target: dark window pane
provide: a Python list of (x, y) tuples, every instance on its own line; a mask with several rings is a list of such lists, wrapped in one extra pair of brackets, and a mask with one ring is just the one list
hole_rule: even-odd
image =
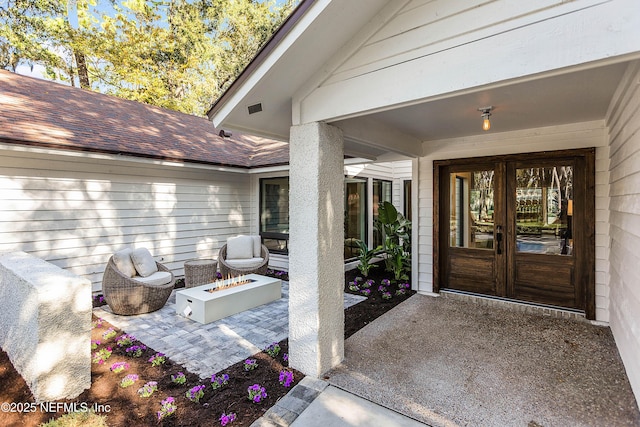
[(366, 181), (353, 179), (347, 179), (345, 182), (345, 216), (344, 220), (345, 224), (344, 229), (345, 236), (344, 247), (344, 256), (346, 260), (358, 256), (358, 251), (357, 240), (361, 240), (366, 242), (367, 229), (366, 224), (366, 209), (367, 205), (366, 190), (367, 190)]
[(403, 182), (404, 204), (404, 215), (407, 220), (411, 220), (412, 207), (411, 190), (411, 180), (406, 180)]
[[(378, 207), (381, 202), (387, 202), (392, 203), (392, 182), (383, 180), (373, 179), (373, 217), (374, 225), (378, 217)], [(383, 244), (381, 233), (374, 228), (373, 233), (373, 240), (372, 247), (374, 248)]]
[(273, 252), (287, 252), (288, 248), (289, 218), (289, 177), (279, 177), (277, 178), (264, 178), (260, 180), (260, 233), (263, 238), (264, 244)]

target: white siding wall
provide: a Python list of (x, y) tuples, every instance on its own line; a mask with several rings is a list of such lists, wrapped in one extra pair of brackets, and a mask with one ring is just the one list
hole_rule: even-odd
[(498, 32), (512, 30), (525, 23), (552, 17), (560, 13), (565, 13), (579, 6), (573, 5), (557, 8), (567, 2), (560, 0), (541, 0), (534, 2), (500, 2), (481, 0), (470, 0), (462, 2), (453, 2), (449, 0), (412, 0), (400, 9), (353, 55), (337, 70), (332, 78), (327, 81), (327, 85), (409, 60), (435, 54), (441, 51), (494, 35)]
[(404, 212), (404, 203), (405, 199), (404, 190), (404, 181), (412, 179), (412, 160), (407, 160), (405, 161), (401, 161), (393, 162), (392, 166), (393, 168), (393, 205), (406, 217), (408, 212)]
[(228, 236), (249, 232), (250, 211), (249, 174), (217, 171), (204, 167), (163, 164), (144, 160), (114, 160), (107, 156), (89, 156), (81, 153), (62, 155), (44, 150), (24, 149), (16, 146), (2, 145), (0, 152), (0, 251), (22, 250), (91, 280), (95, 291), (101, 287), (102, 273), (109, 257), (115, 251), (126, 246), (147, 247), (155, 257), (179, 276), (183, 275), (183, 262), (191, 257), (217, 258), (217, 252)]
[(596, 251), (597, 264), (596, 285), (596, 320), (608, 322), (609, 314), (608, 285), (605, 260), (608, 253), (608, 238), (606, 202), (607, 162), (607, 137), (604, 121), (588, 122), (511, 132), (488, 134), (470, 137), (422, 143), (424, 156), (419, 161), (418, 220), (414, 227), (418, 229), (418, 237), (414, 236), (414, 241), (418, 246), (418, 271), (414, 272), (414, 282), (418, 282), (418, 290), (429, 294), (433, 289), (433, 161), (437, 160), (569, 149), (596, 147), (596, 180), (597, 186), (596, 222), (597, 226)]
[(610, 171), (609, 180), (611, 246), (609, 255), (610, 289), (610, 324), (636, 398), (640, 400), (640, 267), (640, 157), (640, 62), (636, 62), (629, 67), (627, 74), (621, 83), (609, 109), (608, 121), (610, 141), (609, 150)]

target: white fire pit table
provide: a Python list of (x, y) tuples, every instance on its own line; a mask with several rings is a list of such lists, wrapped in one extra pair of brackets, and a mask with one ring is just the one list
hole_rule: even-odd
[[(256, 274), (249, 274), (241, 277), (247, 283), (237, 284), (238, 278), (228, 279), (181, 290), (176, 292), (176, 313), (203, 324), (207, 324), (228, 316), (277, 300), (281, 298), (281, 280)], [(218, 287), (223, 288), (210, 292)]]

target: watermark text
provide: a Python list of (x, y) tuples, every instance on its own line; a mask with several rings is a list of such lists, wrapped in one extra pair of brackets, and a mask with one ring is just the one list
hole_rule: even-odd
[(2, 402), (0, 405), (0, 411), (7, 413), (26, 413), (35, 412), (54, 413), (63, 412), (67, 413), (76, 412), (87, 412), (92, 411), (98, 413), (107, 413), (111, 412), (111, 407), (109, 404), (105, 404), (82, 402), (41, 402), (37, 403), (33, 402)]

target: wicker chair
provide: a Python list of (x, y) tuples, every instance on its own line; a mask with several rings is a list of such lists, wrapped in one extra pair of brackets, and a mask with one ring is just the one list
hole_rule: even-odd
[(221, 247), (218, 258), (218, 267), (223, 278), (240, 276), (241, 275), (250, 274), (254, 273), (263, 275), (267, 272), (269, 261), (269, 252), (266, 246), (261, 244), (260, 247), (260, 257), (263, 260), (257, 265), (252, 265), (248, 267), (245, 267), (234, 265), (233, 261), (227, 259), (227, 249), (228, 243)]
[(161, 264), (156, 262), (158, 271), (165, 271), (171, 273), (171, 282), (161, 285), (151, 285), (129, 277), (122, 274), (115, 265), (112, 257), (111, 257), (104, 272), (102, 286), (103, 294), (106, 302), (115, 314), (124, 315), (134, 315), (152, 312), (158, 310), (164, 306), (174, 288), (175, 280), (173, 273), (167, 268)]

